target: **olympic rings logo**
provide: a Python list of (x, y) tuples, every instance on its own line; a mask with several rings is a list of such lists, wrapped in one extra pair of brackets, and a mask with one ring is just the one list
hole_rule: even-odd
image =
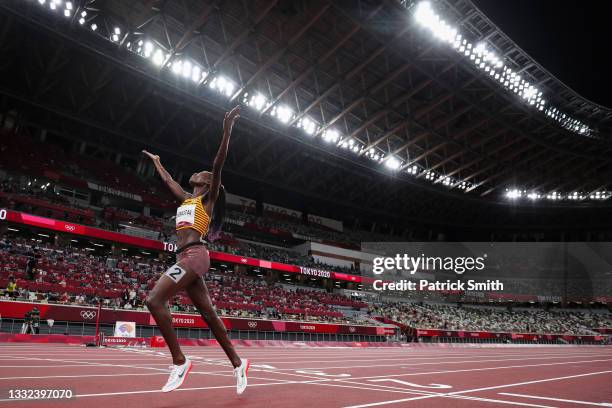
[(353, 333), (356, 331), (356, 328), (351, 326), (350, 328), (349, 326), (349, 330), (352, 334)]
[(83, 319), (90, 320), (94, 318), (97, 314), (97, 312), (96, 311), (82, 310), (80, 313), (80, 315)]
[(256, 328), (257, 326), (257, 322), (253, 321), (249, 321), (248, 324), (249, 327), (252, 328)]
[(77, 228), (74, 225), (66, 224), (64, 226), (67, 231), (73, 231)]

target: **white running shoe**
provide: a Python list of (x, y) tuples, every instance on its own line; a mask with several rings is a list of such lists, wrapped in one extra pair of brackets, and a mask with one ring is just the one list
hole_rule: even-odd
[(182, 385), (186, 378), (192, 367), (192, 362), (187, 358), (183, 365), (174, 365), (170, 366), (171, 372), (169, 378), (167, 382), (162, 389), (162, 392), (169, 392), (174, 390), (178, 388)]
[(239, 395), (243, 393), (247, 386), (247, 382), (248, 370), (250, 366), (250, 361), (247, 359), (241, 361), (241, 366), (234, 368), (234, 375), (237, 381), (236, 386), (237, 394)]

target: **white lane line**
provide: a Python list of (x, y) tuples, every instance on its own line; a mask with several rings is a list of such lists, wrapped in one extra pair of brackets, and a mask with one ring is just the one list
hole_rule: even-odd
[[(142, 373), (120, 374), (98, 374), (76, 375), (68, 375), (46, 376), (27, 376), (5, 377), (0, 377), (0, 380), (8, 380), (31, 379), (48, 379), (71, 378), (99, 377), (109, 377), (132, 376), (145, 376), (164, 375), (168, 374), (164, 372), (157, 372), (155, 373)], [(194, 373), (193, 371), (190, 373)]]
[(506, 388), (519, 386), (539, 383), (556, 381), (574, 378), (605, 374), (612, 373), (612, 371), (599, 371), (601, 372), (584, 373), (575, 375), (551, 378), (517, 383), (486, 387), (471, 389), (449, 393), (441, 393), (437, 395), (429, 395), (404, 399), (384, 401), (379, 402), (345, 407), (346, 408), (365, 408), (375, 406), (385, 405), (403, 402), (433, 398), (437, 397), (458, 395), (475, 392), (502, 388)]
[(490, 367), (469, 369), (434, 371), (414, 373), (398, 374), (358, 377), (352, 378), (356, 380), (380, 378), (389, 378), (409, 376), (413, 376), (437, 374), (443, 374), (465, 372), (482, 371), (486, 371), (502, 369), (524, 368), (552, 366), (560, 365), (584, 363), (603, 362), (612, 361), (612, 359), (600, 359), (596, 360), (588, 360), (567, 362), (547, 363), (540, 364), (518, 365), (494, 367)]
[(561, 402), (573, 403), (577, 404), (590, 405), (608, 407), (612, 407), (612, 403), (607, 403), (603, 402), (599, 403), (583, 401), (564, 399), (555, 398), (549, 397), (537, 396), (521, 394), (509, 393), (500, 393), (498, 394), (503, 395), (533, 399), (537, 399), (554, 401)]
[[(502, 359), (476, 360), (448, 361), (424, 362), (415, 363), (396, 361), (398, 360), (394, 358), (395, 364), (385, 364), (363, 365), (339, 366), (323, 366), (300, 368), (302, 370), (316, 370), (339, 369), (386, 367), (413, 366), (446, 364), (455, 364), (495, 362), (516, 361), (541, 360), (560, 359), (580, 357), (590, 357), (592, 356), (572, 355), (566, 355), (568, 356), (548, 357), (520, 358)], [(278, 371), (294, 371), (296, 368), (279, 368)], [(266, 363), (270, 364), (279, 363), (266, 361)], [(312, 363), (317, 361), (309, 361), (306, 363)], [(381, 359), (377, 359), (376, 361), (381, 361)], [(602, 357), (598, 355), (597, 357)]]
[(548, 405), (544, 405), (525, 403), (520, 402), (503, 400), (486, 398), (474, 397), (463, 397), (459, 399), (472, 400), (482, 402), (489, 402), (501, 404), (506, 404), (514, 406), (524, 406), (540, 408), (556, 408), (558, 407)]
[[(159, 371), (163, 373), (169, 373), (169, 370), (160, 368), (140, 366), (128, 365), (109, 364), (97, 363), (89, 363), (83, 362), (83, 365), (76, 365), (76, 367), (110, 367), (129, 368), (150, 370), (154, 370)], [(198, 374), (213, 375), (227, 377), (232, 377), (234, 373), (209, 372), (195, 371), (191, 371), (191, 374)], [(38, 360), (54, 362), (71, 362), (70, 360), (54, 359), (48, 359), (32, 358), (20, 357), (20, 359), (31, 360)], [(285, 382), (289, 380), (279, 379), (273, 379), (262, 377), (249, 376), (250, 378), (263, 380), (276, 381), (281, 381)], [(40, 366), (43, 367), (58, 367), (56, 366)], [(167, 366), (167, 364), (156, 364), (159, 365), (163, 365)], [(305, 377), (308, 378), (314, 378), (312, 377)]]
[(6, 365), (0, 366), (0, 368), (50, 368), (69, 367), (88, 367), (91, 365), (87, 364), (75, 364), (69, 365), (71, 364), (67, 365)]
[[(533, 360), (540, 359), (547, 359), (551, 358), (555, 359), (577, 357), (601, 357), (606, 356), (599, 353), (591, 353), (585, 354), (579, 353), (573, 354), (566, 353), (562, 354), (533, 355), (535, 356), (528, 358)], [(266, 359), (262, 357), (266, 364), (291, 364), (314, 363), (326, 363), (343, 362), (347, 360), (345, 358), (318, 360), (296, 361), (275, 361), (278, 359)], [(454, 356), (444, 357), (440, 356), (432, 357), (419, 357), (406, 355), (401, 358), (411, 361), (422, 360), (440, 360), (441, 363), (446, 363), (448, 359), (463, 359), (470, 358), (469, 362), (474, 362), (474, 356)], [(373, 356), (371, 358), (365, 359), (360, 359), (350, 358), (352, 362), (364, 362), (377, 361), (375, 362), (391, 361), (398, 362), (399, 358), (380, 358)], [(509, 357), (507, 361), (516, 360), (525, 360), (524, 354), (521, 355), (517, 354), (515, 355), (485, 355), (484, 358), (502, 358)], [(492, 361), (506, 361), (506, 360), (489, 360)], [(259, 359), (252, 358), (253, 361), (258, 361)], [(479, 362), (485, 360), (477, 360)], [(462, 363), (465, 361), (461, 361), (458, 363)], [(435, 364), (435, 362), (429, 364)]]
[[(426, 397), (439, 397), (451, 399), (466, 400), (484, 402), (491, 402), (505, 404), (524, 406), (540, 408), (557, 408), (553, 406), (531, 404), (527, 403), (519, 403), (512, 401), (501, 400), (459, 395), (458, 396), (433, 393), (420, 390), (410, 390), (392, 389), (395, 387), (372, 388), (365, 384), (353, 383), (361, 386), (352, 386), (335, 384), (331, 384), (323, 382), (310, 382), (306, 384), (333, 387), (350, 388), (360, 390), (385, 391), (387, 392), (398, 393), (423, 395)], [(414, 397), (408, 400), (421, 398), (419, 397)], [(340, 382), (346, 382), (345, 380)], [(385, 388), (391, 388), (389, 389), (383, 389)]]

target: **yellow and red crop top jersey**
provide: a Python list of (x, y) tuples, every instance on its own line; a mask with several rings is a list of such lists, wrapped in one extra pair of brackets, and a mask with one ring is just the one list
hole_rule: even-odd
[(176, 230), (191, 228), (199, 232), (202, 236), (207, 233), (210, 222), (210, 218), (203, 205), (202, 196), (186, 199), (177, 210), (176, 217)]

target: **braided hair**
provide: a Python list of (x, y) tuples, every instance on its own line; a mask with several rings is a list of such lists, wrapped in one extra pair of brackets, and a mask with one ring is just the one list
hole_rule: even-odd
[(217, 199), (214, 206), (213, 212), (210, 223), (207, 237), (209, 241), (214, 241), (219, 238), (220, 233), (224, 222), (226, 201), (226, 193), (223, 185), (220, 185), (219, 191)]

